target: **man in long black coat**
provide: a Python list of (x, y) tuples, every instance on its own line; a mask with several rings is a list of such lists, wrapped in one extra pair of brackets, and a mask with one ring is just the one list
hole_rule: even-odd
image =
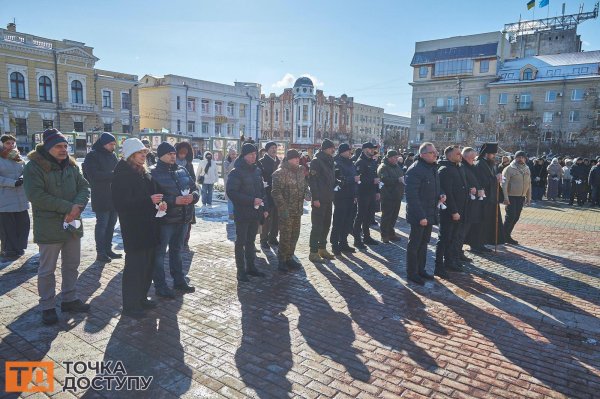
[(482, 185), (479, 181), (475, 165), (474, 163), (477, 153), (472, 147), (465, 147), (462, 151), (462, 161), (460, 167), (463, 171), (465, 175), (469, 192), (467, 204), (458, 237), (455, 243), (456, 247), (457, 262), (471, 262), (472, 260), (465, 255), (462, 249), (466, 240), (470, 235), (471, 231), (477, 231), (482, 220), (483, 203), (478, 196), (482, 193)]
[[(259, 166), (262, 172), (262, 177), (265, 183), (265, 193), (268, 201), (271, 205), (273, 202), (271, 194), (272, 186), (272, 175), (277, 169), (281, 163), (281, 162), (277, 155), (277, 143), (270, 141), (265, 146), (266, 153), (259, 161)], [(260, 235), (261, 245), (263, 248), (268, 249), (270, 245), (279, 245), (277, 238), (279, 230), (278, 225), (278, 213), (276, 207), (273, 206), (270, 210), (269, 215), (264, 221)]]

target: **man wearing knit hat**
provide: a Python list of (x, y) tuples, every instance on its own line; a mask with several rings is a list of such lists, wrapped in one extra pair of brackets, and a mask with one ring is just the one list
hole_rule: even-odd
[[(268, 202), (272, 203), (271, 191), (272, 189), (272, 175), (277, 169), (281, 162), (277, 155), (277, 144), (271, 140), (264, 147), (266, 152), (262, 158), (258, 161), (260, 169), (262, 170), (262, 176), (265, 183), (265, 190)], [(277, 239), (278, 231), (278, 215), (277, 208), (273, 207), (269, 215), (264, 221), (260, 235), (261, 247), (268, 250), (270, 245), (278, 245), (279, 243)]]
[(106, 263), (114, 259), (120, 258), (123, 256), (112, 251), (112, 241), (114, 230), (118, 217), (117, 213), (113, 205), (111, 189), (111, 185), (113, 177), (113, 172), (118, 160), (115, 154), (116, 140), (112, 134), (104, 132), (93, 145), (91, 150), (86, 156), (82, 167), (84, 175), (91, 185), (91, 191), (92, 209), (96, 214), (95, 237), (97, 257), (97, 261)]
[(33, 227), (34, 242), (39, 245), (40, 263), (38, 270), (38, 290), (40, 297), (40, 306), (42, 310), (42, 320), (44, 324), (54, 324), (59, 320), (55, 308), (55, 297), (56, 291), (55, 272), (58, 258), (60, 254), (62, 271), (61, 312), (87, 312), (90, 306), (78, 299), (76, 287), (81, 250), (81, 240), (83, 229), (80, 216), (89, 199), (89, 184), (83, 176), (74, 158), (69, 157), (67, 139), (56, 129), (48, 129), (43, 134), (43, 143), (36, 146), (35, 150), (28, 154), (29, 162), (25, 167), (23, 175), (25, 191), (33, 210)]
[(310, 235), (310, 253), (309, 260), (313, 262), (321, 263), (326, 259), (335, 259), (334, 255), (328, 252), (326, 248), (327, 238), (331, 223), (333, 202), (334, 196), (335, 178), (333, 154), (335, 150), (335, 145), (330, 139), (324, 139), (322, 143), (321, 148), (310, 163), (309, 180), (309, 184), (312, 197), (312, 204), (311, 219), (312, 227)]

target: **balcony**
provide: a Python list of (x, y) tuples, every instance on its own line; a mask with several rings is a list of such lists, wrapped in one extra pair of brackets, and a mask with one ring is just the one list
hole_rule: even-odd
[(447, 126), (446, 124), (442, 124), (432, 123), (431, 126), (431, 131), (437, 132), (450, 131), (454, 131), (457, 129), (451, 125)]
[(517, 102), (517, 110), (520, 111), (532, 111), (533, 109), (533, 103), (531, 102)]
[(89, 104), (85, 103), (83, 104), (67, 102), (63, 103), (63, 108), (68, 110), (84, 112), (95, 112), (97, 107), (93, 104)]
[[(432, 113), (456, 113), (458, 110), (458, 105), (455, 104), (450, 106), (446, 105), (442, 106), (432, 106)], [(467, 105), (461, 105), (460, 107), (460, 111), (463, 112), (467, 111)]]

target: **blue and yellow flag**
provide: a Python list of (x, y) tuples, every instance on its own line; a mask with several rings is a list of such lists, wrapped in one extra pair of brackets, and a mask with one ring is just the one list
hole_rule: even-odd
[(532, 0), (527, 3), (527, 9), (529, 10), (535, 7), (535, 0)]
[(542, 8), (549, 5), (549, 0), (541, 0), (539, 4), (539, 8)]

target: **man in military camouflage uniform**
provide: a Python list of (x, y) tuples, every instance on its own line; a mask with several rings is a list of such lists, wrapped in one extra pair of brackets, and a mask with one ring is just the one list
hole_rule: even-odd
[(300, 159), (300, 153), (293, 149), (287, 151), (285, 159), (281, 163), (279, 167), (272, 175), (272, 189), (271, 193), (274, 203), (277, 208), (279, 219), (279, 231), (280, 237), (278, 251), (279, 271), (286, 272), (290, 269), (297, 269), (301, 267), (301, 264), (293, 259), (293, 257), (298, 239), (301, 226), (301, 217), (303, 213), (304, 200), (307, 187), (303, 166), (299, 165)]

